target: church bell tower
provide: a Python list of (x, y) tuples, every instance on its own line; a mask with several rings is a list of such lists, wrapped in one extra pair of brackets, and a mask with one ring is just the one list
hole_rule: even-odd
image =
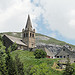
[(22, 41), (28, 46), (28, 50), (30, 48), (34, 48), (35, 46), (35, 29), (32, 29), (32, 26), (29, 14), (28, 17), (25, 29), (22, 29)]

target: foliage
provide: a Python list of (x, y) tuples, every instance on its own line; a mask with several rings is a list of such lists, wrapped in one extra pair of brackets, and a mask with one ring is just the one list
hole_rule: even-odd
[(75, 75), (75, 63), (73, 63), (72, 66), (74, 70), (73, 75)]
[(2, 36), (0, 34), (0, 41), (2, 41)]
[(15, 57), (16, 68), (17, 70), (17, 75), (24, 75), (23, 63), (21, 62), (19, 56), (18, 58), (18, 53)]
[(36, 58), (45, 58), (47, 56), (46, 52), (41, 49), (36, 49), (34, 52), (35, 59)]
[[(55, 61), (56, 63), (58, 59), (53, 59), (45, 58), (35, 59), (34, 52), (32, 52), (25, 50), (27, 51), (19, 50), (14, 50), (16, 51), (12, 51), (11, 54), (11, 55), (15, 61), (15, 57), (17, 53), (19, 55), (17, 56), (21, 59), (20, 60), (24, 65), (24, 69), (25, 75), (29, 75), (28, 73), (30, 72), (31, 68), (37, 65), (38, 66), (39, 66), (44, 63), (45, 65), (46, 63), (49, 68), (48, 70), (52, 73), (49, 75), (62, 75), (62, 72), (58, 71), (55, 70), (51, 68), (53, 65)], [(27, 73), (28, 74), (26, 74), (26, 73)]]
[(63, 75), (73, 75), (74, 71), (73, 67), (71, 66), (69, 58), (66, 59), (68, 60), (66, 66), (66, 67), (63, 73)]
[(4, 59), (5, 61), (5, 55), (6, 57), (5, 50), (5, 45), (4, 47), (1, 41), (0, 42), (0, 69), (1, 73), (0, 71), (1, 75), (7, 75), (7, 72), (5, 63)]
[(29, 74), (30, 75), (50, 75), (49, 68), (46, 63), (43, 63), (38, 66), (38, 65), (33, 66), (30, 71)]
[(15, 43), (13, 43), (12, 46), (11, 46), (7, 49), (10, 51), (15, 51), (17, 48), (17, 44)]
[(26, 75), (62, 75), (62, 73), (58, 71), (51, 69), (50, 65), (49, 67), (47, 63), (42, 63), (39, 65), (29, 66), (26, 71)]
[(8, 72), (8, 75), (17, 75), (16, 67), (15, 62), (11, 56), (10, 53), (9, 49), (6, 53), (7, 54), (6, 61), (6, 68)]

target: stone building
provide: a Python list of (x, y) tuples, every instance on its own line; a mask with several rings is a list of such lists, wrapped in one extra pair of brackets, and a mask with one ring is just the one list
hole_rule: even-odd
[(32, 29), (32, 26), (29, 14), (28, 17), (25, 29), (22, 29), (22, 42), (23, 40), (24, 44), (25, 42), (29, 49), (30, 48), (34, 48), (35, 46), (35, 29)]
[(32, 28), (31, 19), (30, 21), (30, 16), (28, 14), (28, 17), (25, 29), (22, 29), (22, 39), (11, 36), (5, 34), (3, 37), (3, 41), (5, 46), (6, 46), (6, 50), (9, 46), (11, 46), (15, 41), (18, 46), (18, 49), (25, 49), (23, 50), (27, 49), (25, 50), (29, 49), (33, 49), (35, 46), (35, 29)]
[(23, 49), (21, 50), (26, 49), (27, 49), (27, 45), (25, 43), (24, 44), (20, 38), (18, 38), (11, 36), (5, 34), (3, 37), (3, 41), (4, 45), (6, 48), (7, 50), (9, 47), (10, 46), (16, 42), (17, 46), (18, 46), (17, 49)]
[(75, 52), (70, 50), (64, 46), (63, 45), (63, 49), (62, 47), (61, 50), (54, 56), (57, 58), (64, 58), (58, 62), (66, 63), (67, 62), (67, 58), (69, 58), (71, 63), (75, 63)]

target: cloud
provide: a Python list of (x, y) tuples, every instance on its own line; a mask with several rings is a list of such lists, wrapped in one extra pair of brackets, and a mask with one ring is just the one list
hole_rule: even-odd
[(0, 5), (1, 3), (0, 8), (0, 32), (9, 31), (13, 31), (11, 32), (16, 31), (21, 31), (22, 28), (25, 27), (27, 19), (27, 15), (30, 14), (31, 20), (34, 28), (35, 27), (36, 29), (37, 25), (34, 21), (36, 21), (34, 20), (39, 18), (37, 17), (39, 17), (41, 13), (40, 12), (42, 11), (38, 10), (42, 8), (36, 6), (32, 3), (31, 2), (30, 0), (11, 0), (3, 1), (5, 0), (0, 0)]
[(60, 0), (40, 0), (40, 4), (44, 11), (43, 14), (44, 19), (44, 23), (48, 24), (48, 26), (46, 26), (47, 28), (53, 31), (57, 31), (59, 33), (64, 37), (70, 39), (75, 39), (75, 34), (74, 36), (75, 32), (75, 3), (74, 5), (75, 1), (74, 0), (70, 1), (72, 0), (65, 0), (67, 1), (63, 0), (62, 1)]
[[(56, 32), (55, 35), (58, 32), (58, 34), (59, 34), (66, 38), (71, 39), (75, 39), (75, 34), (74, 36), (75, 32), (75, 0), (31, 0), (33, 1), (29, 0), (10, 0), (4, 1), (6, 0), (0, 0), (0, 32), (9, 31), (21, 31), (23, 27), (24, 28), (25, 27), (27, 18), (27, 15), (30, 14), (31, 19), (33, 27), (36, 28), (36, 29), (38, 32), (37, 27), (38, 26), (37, 23), (40, 19), (41, 14), (43, 17), (43, 24), (44, 24), (46, 29), (44, 29), (49, 31), (50, 30), (54, 32)], [(43, 27), (42, 28), (43, 30)]]

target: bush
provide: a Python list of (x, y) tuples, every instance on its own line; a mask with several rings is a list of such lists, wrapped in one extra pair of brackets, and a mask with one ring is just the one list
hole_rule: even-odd
[(27, 74), (28, 75), (51, 75), (51, 70), (50, 72), (49, 67), (46, 63), (42, 63), (39, 65), (29, 66), (29, 68), (27, 72), (26, 70)]
[(36, 58), (45, 58), (47, 56), (46, 52), (41, 49), (36, 49), (34, 52), (35, 59)]
[(69, 57), (68, 59), (67, 57), (67, 62), (65, 70), (64, 69), (63, 75), (75, 75), (75, 74), (72, 73), (74, 73), (74, 69), (71, 64), (70, 61)]

